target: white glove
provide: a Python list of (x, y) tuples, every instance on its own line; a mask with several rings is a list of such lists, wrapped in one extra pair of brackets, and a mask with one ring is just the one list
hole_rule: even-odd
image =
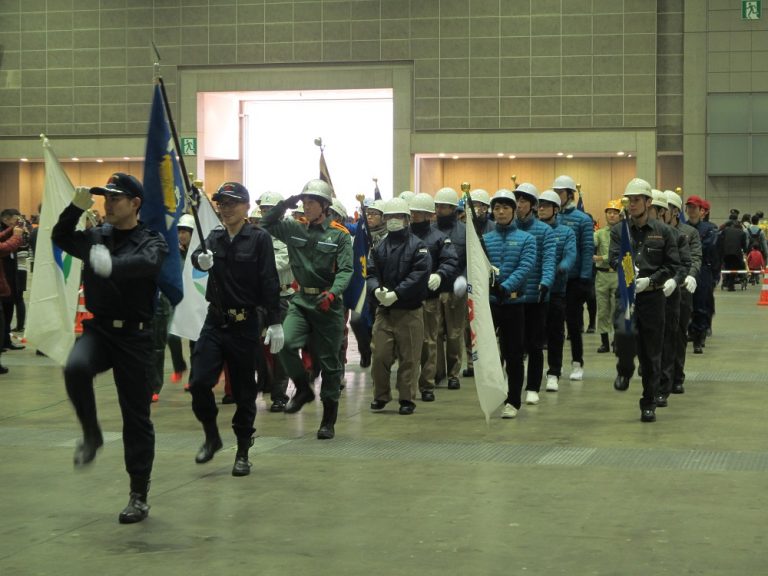
[(284, 344), (284, 332), (281, 324), (275, 324), (268, 327), (265, 335), (264, 342), (265, 345), (270, 345), (270, 351), (273, 355), (279, 353)]
[(663, 292), (665, 297), (669, 297), (673, 293), (677, 287), (677, 282), (673, 279), (668, 279), (663, 286)]
[(462, 297), (466, 294), (467, 290), (467, 279), (463, 276), (458, 276), (454, 283), (453, 290), (456, 297)]
[(94, 201), (90, 192), (90, 187), (76, 187), (74, 196), (71, 202), (73, 205), (85, 211), (89, 209), (94, 205)]
[(636, 280), (635, 293), (640, 293), (648, 289), (650, 285), (650, 279), (646, 277), (642, 278), (637, 278)]
[(112, 258), (110, 253), (106, 246), (102, 244), (98, 244), (91, 247), (90, 254), (90, 264), (95, 274), (106, 279), (111, 275), (112, 269)]
[(210, 270), (213, 266), (214, 262), (213, 257), (213, 253), (209, 250), (207, 250), (198, 255), (198, 265), (201, 270), (206, 271)]
[(383, 295), (383, 296), (380, 300), (381, 306), (388, 307), (394, 304), (398, 300), (398, 296), (394, 291), (386, 290)]
[(434, 291), (440, 287), (442, 280), (441, 275), (434, 273), (430, 275), (428, 281), (428, 286), (429, 290)]
[(696, 291), (697, 283), (695, 277), (689, 275), (685, 278), (684, 282), (684, 286), (687, 291), (692, 294)]
[(379, 302), (379, 303), (383, 302), (385, 294), (386, 294), (387, 290), (386, 288), (380, 287), (381, 288), (377, 288), (374, 292), (374, 295)]

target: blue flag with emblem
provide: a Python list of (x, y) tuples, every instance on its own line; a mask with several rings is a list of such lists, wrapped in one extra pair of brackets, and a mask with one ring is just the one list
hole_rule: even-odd
[(625, 324), (626, 333), (632, 333), (632, 326), (634, 310), (635, 292), (635, 267), (631, 245), (628, 219), (623, 219), (621, 225), (620, 259), (617, 272), (618, 274), (618, 284), (620, 296), (620, 308), (622, 311)]
[(367, 317), (366, 279), (367, 269), (367, 258), (369, 250), (369, 234), (364, 209), (363, 214), (359, 221), (353, 241), (353, 270), (350, 282), (343, 294), (345, 306), (355, 311), (365, 317)]
[(169, 252), (163, 264), (158, 281), (160, 288), (174, 307), (183, 299), (183, 285), (177, 227), (178, 220), (185, 208), (184, 186), (168, 123), (165, 114), (162, 93), (158, 83), (155, 88), (151, 111), (147, 140), (143, 183), (144, 187), (144, 196), (140, 210), (140, 219), (149, 228), (162, 234), (168, 245)]

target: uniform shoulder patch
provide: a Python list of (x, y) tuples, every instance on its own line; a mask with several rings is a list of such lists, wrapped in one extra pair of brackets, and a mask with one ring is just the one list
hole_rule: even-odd
[(330, 225), (333, 228), (341, 231), (347, 234), (348, 235), (350, 234), (349, 230), (341, 224), (335, 221), (332, 221)]

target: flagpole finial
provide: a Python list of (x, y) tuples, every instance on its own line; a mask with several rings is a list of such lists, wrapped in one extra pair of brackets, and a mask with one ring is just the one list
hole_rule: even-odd
[(321, 149), (321, 153), (324, 149), (324, 146), (322, 141), (322, 137), (318, 137), (314, 139), (314, 144), (320, 148)]
[(678, 186), (678, 187), (675, 188), (675, 192), (679, 195), (682, 196), (682, 192), (683, 192), (682, 188)]
[(160, 78), (160, 64), (161, 58), (158, 49), (153, 39), (151, 44), (153, 55), (153, 75), (155, 79)]
[(581, 183), (576, 183), (576, 188), (579, 194), (581, 194), (581, 187), (582, 187)]
[(510, 178), (514, 186), (516, 187), (517, 174), (512, 174)]
[(357, 201), (362, 203), (365, 199), (365, 195), (363, 194), (357, 194), (355, 197)]
[(460, 188), (461, 186), (461, 191), (465, 194), (469, 192), (471, 186), (469, 182), (462, 182)]
[(375, 184), (379, 183), (378, 182), (378, 178), (375, 177), (373, 178), (372, 179)]

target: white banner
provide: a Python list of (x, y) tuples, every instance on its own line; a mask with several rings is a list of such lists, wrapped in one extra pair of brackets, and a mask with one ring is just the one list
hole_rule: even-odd
[(60, 214), (70, 203), (74, 195), (74, 187), (59, 163), (48, 139), (44, 137), (43, 142), (45, 166), (45, 180), (42, 206), (35, 250), (28, 316), (25, 337), (30, 344), (63, 367), (75, 340), (74, 328), (82, 266), (81, 261), (52, 245), (51, 234)]
[(490, 307), (489, 292), (489, 282), (491, 275), (491, 266), (472, 223), (468, 222), (466, 228), (466, 243), (468, 286), (468, 303), (472, 351), (474, 366), (474, 378), (480, 405), (488, 423), (493, 412), (499, 408), (506, 399), (508, 390), (506, 376), (502, 368)]
[[(183, 281), (183, 299), (175, 308), (169, 331), (173, 334), (194, 341), (198, 338), (206, 317), (208, 304), (205, 297), (209, 273), (200, 271), (194, 268), (191, 262), (192, 253), (200, 246), (200, 240), (196, 227), (193, 232), (188, 252), (185, 261), (182, 275)], [(203, 233), (206, 238), (209, 234), (220, 222), (210, 203), (202, 194), (198, 215)]]

